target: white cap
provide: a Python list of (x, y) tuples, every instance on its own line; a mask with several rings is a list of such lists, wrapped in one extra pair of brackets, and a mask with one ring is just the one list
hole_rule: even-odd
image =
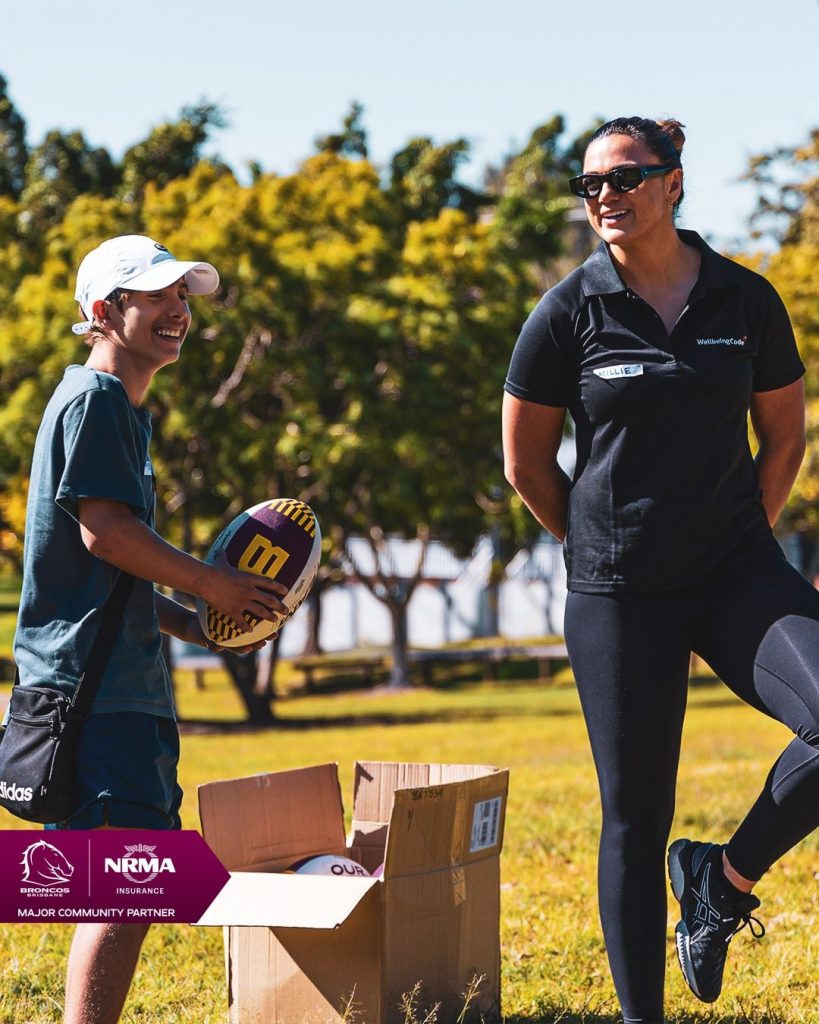
[(219, 274), (210, 263), (177, 261), (166, 247), (143, 235), (123, 235), (105, 241), (85, 256), (78, 270), (75, 297), (88, 320), (74, 325), (72, 329), (75, 334), (85, 334), (91, 329), (93, 322), (93, 306), (99, 300), (104, 300), (117, 288), (139, 291), (156, 291), (169, 286), (184, 276), (189, 294), (210, 294), (219, 287)]

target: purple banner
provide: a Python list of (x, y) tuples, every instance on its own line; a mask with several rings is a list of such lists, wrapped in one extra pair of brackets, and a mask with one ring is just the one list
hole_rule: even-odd
[(131, 922), (196, 923), (228, 880), (229, 874), (197, 831), (170, 831), (114, 829), (85, 831), (0, 831), (0, 922)]

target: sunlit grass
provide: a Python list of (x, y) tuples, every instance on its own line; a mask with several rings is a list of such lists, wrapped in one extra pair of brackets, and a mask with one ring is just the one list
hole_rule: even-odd
[[(343, 795), (349, 812), (355, 759), (492, 763), (512, 769), (503, 860), (502, 963), (504, 1013), (509, 1024), (612, 1023), (618, 1019), (597, 916), (594, 871), (599, 821), (596, 784), (576, 695), (571, 685), (477, 684), (451, 689), (413, 691), (396, 696), (360, 692), (354, 695), (291, 697), (277, 702), (281, 726), (256, 732), (241, 725), (241, 708), (226, 680), (217, 673), (207, 676), (205, 692), (195, 690), (192, 677), (180, 679), (178, 698), (182, 718), (231, 720), (227, 727), (190, 726), (183, 734), (181, 782), (187, 794), (182, 813), (185, 827), (197, 828), (195, 789), (200, 782), (327, 761), (339, 762)], [(671, 940), (675, 918), (670, 906), (667, 997), (670, 1021), (680, 1024), (811, 1024), (819, 1020), (817, 855), (819, 837), (813, 835), (777, 865), (759, 887), (768, 936), (755, 943), (743, 932), (733, 942), (724, 993), (716, 1008), (696, 1003), (679, 978)], [(719, 683), (692, 687), (680, 775), (675, 833), (719, 840), (727, 837), (753, 799), (770, 765), (789, 738), (783, 728), (738, 703)], [(224, 1022), (226, 1016), (221, 935), (218, 929), (156, 926), (151, 930), (123, 1021), (162, 1024)], [(0, 933), (0, 1023), (37, 1024), (59, 1021), (64, 961), (70, 936), (69, 925), (6, 925)], [(0, 816), (0, 827), (23, 826), (8, 816)]]

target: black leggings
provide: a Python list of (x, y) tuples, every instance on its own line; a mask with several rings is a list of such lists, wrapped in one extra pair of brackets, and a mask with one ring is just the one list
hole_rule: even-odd
[(665, 855), (674, 810), (675, 786), (685, 708), (690, 651), (698, 653), (730, 688), (747, 703), (787, 725), (795, 735), (769, 773), (759, 797), (728, 843), (728, 859), (740, 874), (755, 881), (788, 850), (819, 826), (819, 593), (788, 564), (777, 548), (756, 555), (701, 586), (673, 592), (613, 594), (569, 593), (566, 610), (565, 635), (591, 743), (601, 794), (603, 816), (598, 873), (600, 914), (613, 978), (626, 1021), (662, 1022), (667, 917)]

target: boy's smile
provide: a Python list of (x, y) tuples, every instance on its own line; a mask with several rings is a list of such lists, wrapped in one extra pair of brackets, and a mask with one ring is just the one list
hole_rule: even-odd
[(152, 292), (132, 292), (124, 297), (122, 313), (121, 341), (133, 356), (153, 365), (156, 370), (176, 360), (191, 323), (191, 316), (187, 296), (187, 289), (184, 278), (165, 288)]

